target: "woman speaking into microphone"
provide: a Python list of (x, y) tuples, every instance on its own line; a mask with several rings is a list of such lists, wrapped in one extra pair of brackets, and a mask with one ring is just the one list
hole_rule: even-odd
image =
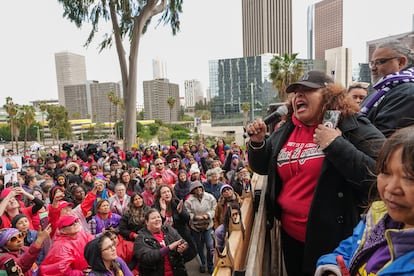
[[(270, 137), (266, 138), (266, 124), (259, 118), (247, 126), (246, 131), (249, 135), (248, 157), (251, 168), (257, 173), (269, 176), (266, 196), (267, 212), (272, 226), (274, 217), (281, 221), (281, 230), (282, 248), (286, 269), (289, 276), (304, 275), (313, 275), (317, 259), (322, 255), (332, 251), (340, 241), (351, 234), (353, 228), (358, 222), (364, 206), (372, 179), (371, 172), (375, 166), (377, 153), (384, 140), (384, 136), (364, 117), (358, 114), (359, 107), (346, 97), (346, 89), (338, 85), (325, 73), (317, 71), (309, 71), (299, 81), (288, 86), (285, 92), (293, 94), (288, 103), (288, 112), (286, 122), (277, 129)], [(330, 122), (324, 124), (324, 118)]]

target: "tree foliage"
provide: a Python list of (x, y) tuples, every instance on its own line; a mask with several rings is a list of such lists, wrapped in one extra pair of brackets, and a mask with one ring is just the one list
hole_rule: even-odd
[(16, 151), (18, 151), (18, 138), (20, 130), (18, 126), (17, 118), (16, 117), (18, 110), (19, 106), (12, 101), (14, 100), (10, 97), (6, 97), (6, 103), (4, 107), (8, 115), (8, 122), (10, 126), (10, 134), (12, 142), (12, 150), (13, 148), (13, 141), (17, 142), (16, 143)]
[(47, 108), (48, 115), (46, 119), (50, 123), (48, 124), (50, 132), (55, 140), (59, 140), (59, 138), (65, 138), (70, 139), (72, 135), (72, 130), (68, 120), (68, 113), (65, 107), (62, 106), (48, 105)]
[(272, 81), (274, 86), (279, 92), (279, 101), (286, 101), (287, 98), (286, 89), (290, 84), (297, 81), (303, 73), (303, 67), (302, 62), (298, 62), (296, 58), (297, 58), (298, 53), (289, 54), (285, 53), (283, 56), (275, 55), (270, 62), (271, 73), (270, 74), (270, 78)]
[(26, 151), (26, 147), (28, 139), (28, 131), (30, 127), (35, 121), (35, 109), (33, 106), (25, 105), (24, 105), (19, 108), (16, 116), (19, 123), (20, 124), (24, 127), (24, 151)]
[[(102, 23), (111, 22), (112, 26), (112, 30), (107, 32), (99, 45), (99, 50), (101, 51), (115, 44), (117, 51), (121, 74), (124, 97), (123, 101), (125, 114), (124, 119), (124, 148), (130, 148), (135, 143), (136, 135), (136, 105), (137, 73), (138, 53), (141, 35), (146, 31), (149, 24), (154, 16), (161, 14), (158, 23), (170, 24), (174, 36), (179, 30), (180, 24), (179, 15), (182, 11), (182, 6), (183, 0), (75, 0), (58, 0), (63, 6), (64, 11), (63, 16), (73, 22), (80, 28), (87, 23), (92, 25), (90, 33), (84, 46), (88, 46), (92, 42)], [(129, 41), (129, 57), (127, 58), (123, 42), (127, 37)]]

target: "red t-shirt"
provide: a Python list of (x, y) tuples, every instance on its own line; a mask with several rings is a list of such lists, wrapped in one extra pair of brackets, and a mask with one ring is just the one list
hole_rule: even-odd
[(295, 128), (287, 141), (280, 151), (277, 158), (277, 169), (282, 181), (282, 189), (277, 201), (282, 209), (282, 227), (288, 234), (297, 240), (304, 242), (306, 234), (306, 226), (308, 218), (308, 214), (313, 197), (315, 188), (319, 177), (324, 158), (324, 154), (317, 144), (313, 143), (313, 135), (317, 125), (311, 126), (307, 126), (300, 122), (293, 116), (292, 118)]
[[(167, 255), (164, 256), (164, 275), (167, 276), (173, 276), (173, 273), (171, 265), (167, 253)], [(164, 235), (162, 231), (158, 232), (160, 233), (153, 233), (154, 238), (160, 243), (162, 247), (165, 247), (166, 245), (164, 239)]]

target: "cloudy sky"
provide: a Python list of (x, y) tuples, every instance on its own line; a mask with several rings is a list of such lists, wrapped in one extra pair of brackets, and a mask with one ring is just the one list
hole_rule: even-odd
[[(83, 29), (77, 29), (75, 25), (62, 17), (63, 9), (56, 0), (17, 0), (15, 1), (3, 1), (0, 13), (0, 23), (3, 38), (0, 54), (1, 75), (0, 105), (5, 104), (5, 98), (11, 96), (17, 104), (26, 104), (34, 100), (57, 99), (57, 89), (54, 58), (55, 52), (68, 51), (86, 56), (87, 78), (101, 82), (120, 81), (120, 72), (115, 48), (98, 53), (96, 42), (87, 49), (83, 47), (90, 27), (85, 25)], [(223, 58), (236, 58), (242, 56), (241, 0), (185, 0), (181, 22), (181, 31), (173, 37), (169, 27), (161, 25), (155, 28), (155, 19), (141, 41), (138, 70), (139, 79), (138, 96), (138, 104), (143, 104), (142, 93), (142, 81), (152, 79), (152, 59), (159, 58), (167, 63), (167, 76), (171, 82), (180, 84), (180, 95), (184, 93), (184, 80), (197, 79), (201, 81), (204, 91), (208, 86), (208, 60)], [(414, 4), (412, 0), (346, 0), (344, 6), (345, 46), (352, 48), (354, 62), (366, 62), (365, 41), (400, 33), (411, 31), (413, 27)], [(311, 0), (293, 0), (293, 50), (306, 59), (306, 9)], [(103, 34), (95, 36), (99, 40)]]

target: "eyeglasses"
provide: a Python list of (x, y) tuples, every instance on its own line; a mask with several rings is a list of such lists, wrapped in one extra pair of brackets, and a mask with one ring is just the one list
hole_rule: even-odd
[(109, 246), (103, 249), (102, 248), (102, 253), (104, 251), (111, 250), (115, 250), (116, 248), (115, 244), (113, 244)]
[(164, 163), (155, 163), (156, 166), (160, 165), (164, 165)]
[(371, 68), (375, 66), (375, 67), (381, 65), (382, 65), (391, 60), (398, 58), (401, 58), (398, 56), (394, 56), (396, 57), (384, 58), (379, 58), (375, 60), (369, 62), (369, 67)]
[(17, 242), (17, 241), (22, 239), (23, 237), (23, 233), (19, 232), (19, 233), (13, 236), (9, 239), (9, 242), (13, 243)]

